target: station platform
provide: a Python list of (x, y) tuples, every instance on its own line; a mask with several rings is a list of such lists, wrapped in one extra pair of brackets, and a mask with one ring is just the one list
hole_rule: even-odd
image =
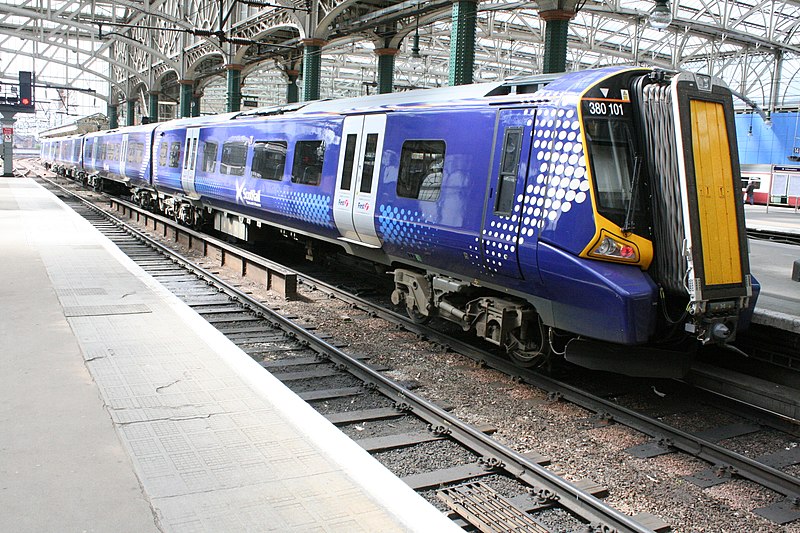
[(800, 210), (796, 210), (791, 207), (755, 205), (750, 205), (745, 202), (744, 206), (746, 226), (750, 229), (755, 229), (765, 231), (773, 231), (800, 235)]
[(5, 282), (0, 295), (0, 337), (4, 345), (0, 365), (0, 531), (27, 532), (57, 531), (114, 532), (278, 531), (295, 532), (460, 531), (452, 523), (134, 263), (87, 222), (32, 180), (0, 177), (0, 275)]
[[(753, 322), (800, 334), (800, 283), (791, 279), (794, 260), (800, 260), (800, 247), (753, 239), (749, 239), (751, 272), (762, 286), (756, 306)], [(745, 218), (747, 229), (755, 229), (800, 235), (800, 213), (791, 208), (745, 204)]]

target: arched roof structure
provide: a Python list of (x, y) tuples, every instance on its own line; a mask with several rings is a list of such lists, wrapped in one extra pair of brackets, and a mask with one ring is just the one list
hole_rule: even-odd
[[(204, 95), (204, 108), (211, 112), (224, 110), (225, 70), (219, 63), (243, 65), (243, 92), (263, 105), (285, 101), (285, 69), (295, 69), (302, 54), (302, 38), (324, 39), (321, 90), (322, 97), (354, 96), (372, 91), (376, 81), (376, 48), (400, 48), (395, 60), (395, 89), (447, 85), (450, 58), (451, 0), (266, 0), (152, 0), (7, 0), (0, 8), (0, 82), (11, 83), (18, 70), (34, 70), (38, 84), (94, 90), (98, 98), (115, 103), (142, 96), (146, 91), (160, 91), (161, 80), (172, 71), (179, 80), (196, 80)], [(765, 109), (796, 109), (800, 103), (800, 0), (680, 0), (671, 2), (672, 23), (664, 30), (652, 29), (647, 20), (654, 3), (648, 0), (582, 0), (569, 26), (567, 63), (569, 71), (613, 64), (652, 65), (674, 70), (685, 69), (717, 75)], [(478, 1), (474, 81), (487, 81), (541, 72), (544, 28), (536, 2), (505, 0)], [(410, 41), (412, 33), (420, 34), (421, 57), (412, 57)]]

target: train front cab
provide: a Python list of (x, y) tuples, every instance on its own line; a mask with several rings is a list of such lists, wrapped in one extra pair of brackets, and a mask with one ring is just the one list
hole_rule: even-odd
[[(645, 74), (640, 72), (617, 75), (596, 86), (605, 94), (586, 93), (581, 107), (586, 112), (590, 104), (598, 111), (597, 102), (609, 100), (608, 93), (615, 92), (632, 105), (634, 125), (638, 135), (629, 145), (640, 155), (631, 157), (631, 192), (641, 196), (642, 223), (631, 224), (636, 209), (628, 209), (621, 225), (603, 228), (598, 225), (598, 239), (581, 254), (590, 257), (597, 250), (601, 232), (612, 239), (608, 248), (622, 250), (633, 235), (638, 234), (652, 241), (653, 261), (649, 267), (643, 267), (658, 287), (658, 326), (650, 345), (660, 343), (669, 350), (626, 352), (630, 357), (622, 361), (614, 353), (617, 372), (653, 374), (651, 366), (670, 361), (664, 368), (675, 364), (677, 349), (686, 350), (685, 338), (695, 338), (702, 344), (727, 344), (735, 339), (737, 331), (747, 327), (757, 297), (758, 285), (750, 276), (743, 207), (739, 197), (739, 166), (737, 154), (731, 93), (719, 80), (686, 72), (667, 80), (661, 73)], [(585, 344), (577, 343), (566, 357), (585, 366), (608, 369), (609, 353), (593, 357)], [(617, 121), (619, 117), (595, 113), (590, 119), (584, 113), (583, 122), (591, 155), (591, 120)], [(595, 175), (593, 191), (599, 211), (597, 219), (603, 221), (602, 202), (597, 202), (601, 192)], [(597, 174), (597, 163), (592, 156), (588, 167)], [(630, 364), (638, 358), (640, 366)]]

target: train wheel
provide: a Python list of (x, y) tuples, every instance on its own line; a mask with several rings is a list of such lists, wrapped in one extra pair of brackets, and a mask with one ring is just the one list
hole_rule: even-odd
[(545, 329), (540, 317), (536, 317), (538, 318), (536, 325), (530, 328), (525, 336), (521, 336), (521, 328), (517, 328), (510, 333), (511, 341), (507, 346), (508, 354), (510, 358), (516, 365), (527, 368), (540, 367), (549, 361), (551, 354), (550, 345), (545, 333)]
[(422, 325), (427, 324), (430, 320), (432, 316), (426, 316), (421, 314), (415, 306), (413, 309), (407, 307), (406, 310), (407, 314), (413, 323)]

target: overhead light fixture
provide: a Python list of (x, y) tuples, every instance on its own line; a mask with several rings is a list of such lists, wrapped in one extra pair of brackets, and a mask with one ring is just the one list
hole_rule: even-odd
[(655, 0), (655, 5), (649, 15), (649, 23), (652, 28), (662, 30), (668, 27), (672, 21), (672, 15), (668, 0)]
[(417, 59), (421, 58), (420, 52), (419, 39), (419, 13), (417, 13), (416, 20), (415, 34), (414, 34), (410, 58)]

